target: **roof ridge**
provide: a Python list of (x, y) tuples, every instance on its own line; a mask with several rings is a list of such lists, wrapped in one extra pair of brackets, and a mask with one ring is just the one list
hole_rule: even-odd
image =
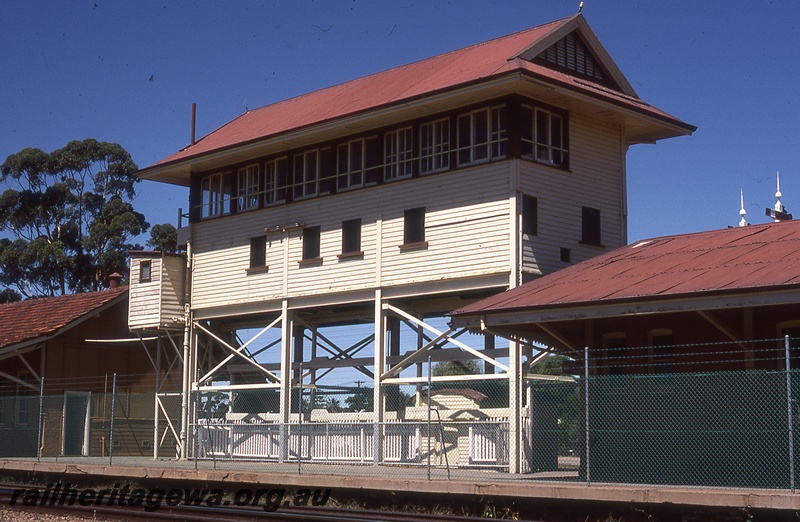
[(118, 294), (129, 289), (129, 285), (123, 285), (114, 289), (110, 288), (89, 292), (83, 292), (59, 295), (57, 296), (48, 296), (36, 297), (14, 302), (0, 304), (0, 307), (22, 306), (23, 305), (32, 306), (38, 303), (52, 302), (54, 300), (60, 300), (87, 299), (87, 296), (95, 297), (96, 296), (103, 295)]
[[(309, 91), (248, 110), (202, 136), (193, 143), (182, 148), (177, 152), (183, 152), (198, 144), (209, 136), (246, 116), (271, 108), (280, 106), (310, 95), (340, 88), (350, 84), (354, 84), (391, 71), (396, 71), (415, 66), (428, 61), (442, 59), (452, 55), (491, 44), (529, 32), (541, 29), (549, 25), (560, 25), (578, 16), (573, 15), (558, 20), (552, 21), (480, 42), (448, 51), (379, 71), (314, 90)], [(172, 156), (155, 163), (158, 164)]]

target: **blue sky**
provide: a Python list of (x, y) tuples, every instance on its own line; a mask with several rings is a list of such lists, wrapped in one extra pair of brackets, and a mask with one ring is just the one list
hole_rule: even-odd
[[(198, 103), (197, 136), (208, 133), (245, 110), (479, 42), (576, 13), (579, 0), (454, 0), (450, 1), (368, 0), (211, 2), (70, 0), (7, 2), (0, 7), (0, 71), (0, 160), (28, 146), (51, 151), (72, 140), (90, 137), (122, 144), (142, 168), (184, 147), (189, 142), (191, 102)], [(738, 0), (611, 1), (585, 0), (584, 16), (642, 99), (698, 127), (695, 135), (634, 147), (628, 153), (629, 199), (629, 240), (724, 227), (738, 223), (739, 189), (743, 189), (750, 223), (765, 223), (764, 207), (774, 205), (775, 173), (780, 170), (784, 205), (800, 216), (800, 173), (798, 169), (800, 109), (794, 95), (800, 82), (800, 49), (796, 44), (800, 3), (793, 0), (749, 2)], [(177, 208), (187, 206), (187, 190), (143, 181), (135, 206), (153, 223), (176, 222)]]

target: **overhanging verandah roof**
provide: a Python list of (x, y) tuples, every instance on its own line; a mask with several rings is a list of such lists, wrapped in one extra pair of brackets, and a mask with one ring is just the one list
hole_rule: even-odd
[(474, 328), (509, 327), (523, 324), (691, 310), (730, 308), (759, 305), (800, 303), (800, 221), (788, 221), (642, 240), (540, 278), (521, 286), (474, 303), (450, 313), (455, 326)]

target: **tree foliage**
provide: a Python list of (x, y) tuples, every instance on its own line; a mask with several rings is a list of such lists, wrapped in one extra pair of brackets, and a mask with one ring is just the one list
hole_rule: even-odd
[(168, 253), (173, 253), (177, 252), (177, 228), (170, 224), (158, 224), (153, 226), (150, 232), (150, 239), (146, 242), (147, 246), (155, 250)]
[(470, 359), (459, 360), (439, 362), (434, 365), (432, 369), (432, 376), (438, 376), (468, 375), (481, 373), (479, 365), (477, 361)]
[(132, 204), (138, 179), (133, 175), (137, 168), (129, 153), (119, 144), (86, 139), (82, 141), (71, 141), (62, 148), (49, 153), (36, 148), (28, 148), (9, 156), (0, 167), (0, 182), (7, 188), (0, 196), (0, 234), (6, 237), (0, 238), (0, 284), (12, 289), (26, 298), (98, 290), (108, 274), (115, 272), (127, 274), (127, 250), (141, 247), (131, 243), (134, 237), (147, 231), (149, 225), (142, 214), (135, 211)]

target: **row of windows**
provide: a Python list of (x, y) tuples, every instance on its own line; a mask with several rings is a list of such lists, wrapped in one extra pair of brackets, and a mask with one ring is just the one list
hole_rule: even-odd
[[(403, 250), (425, 246), (425, 207), (418, 207), (404, 210), (404, 235), (403, 244), (399, 247)], [(360, 256), (364, 253), (361, 248), (361, 236), (362, 220), (359, 218), (342, 221), (342, 238), (340, 259)], [(320, 245), (321, 231), (321, 226), (305, 226), (302, 231), (302, 256), (301, 265), (313, 264), (321, 261)], [(250, 238), (250, 272), (263, 272), (266, 266), (267, 235)]]
[[(364, 136), (333, 145), (305, 150), (292, 155), (243, 166), (235, 171), (213, 173), (203, 177), (200, 182), (199, 218), (209, 218), (332, 193), (392, 181), (449, 170), (453, 167), (468, 166), (507, 157), (509, 144), (507, 105), (483, 107), (454, 117), (455, 133), (451, 132), (451, 118), (441, 118), (385, 132), (382, 136)], [(521, 110), (520, 153), (522, 157), (550, 165), (566, 167), (568, 163), (566, 116), (543, 108), (522, 105)]]

